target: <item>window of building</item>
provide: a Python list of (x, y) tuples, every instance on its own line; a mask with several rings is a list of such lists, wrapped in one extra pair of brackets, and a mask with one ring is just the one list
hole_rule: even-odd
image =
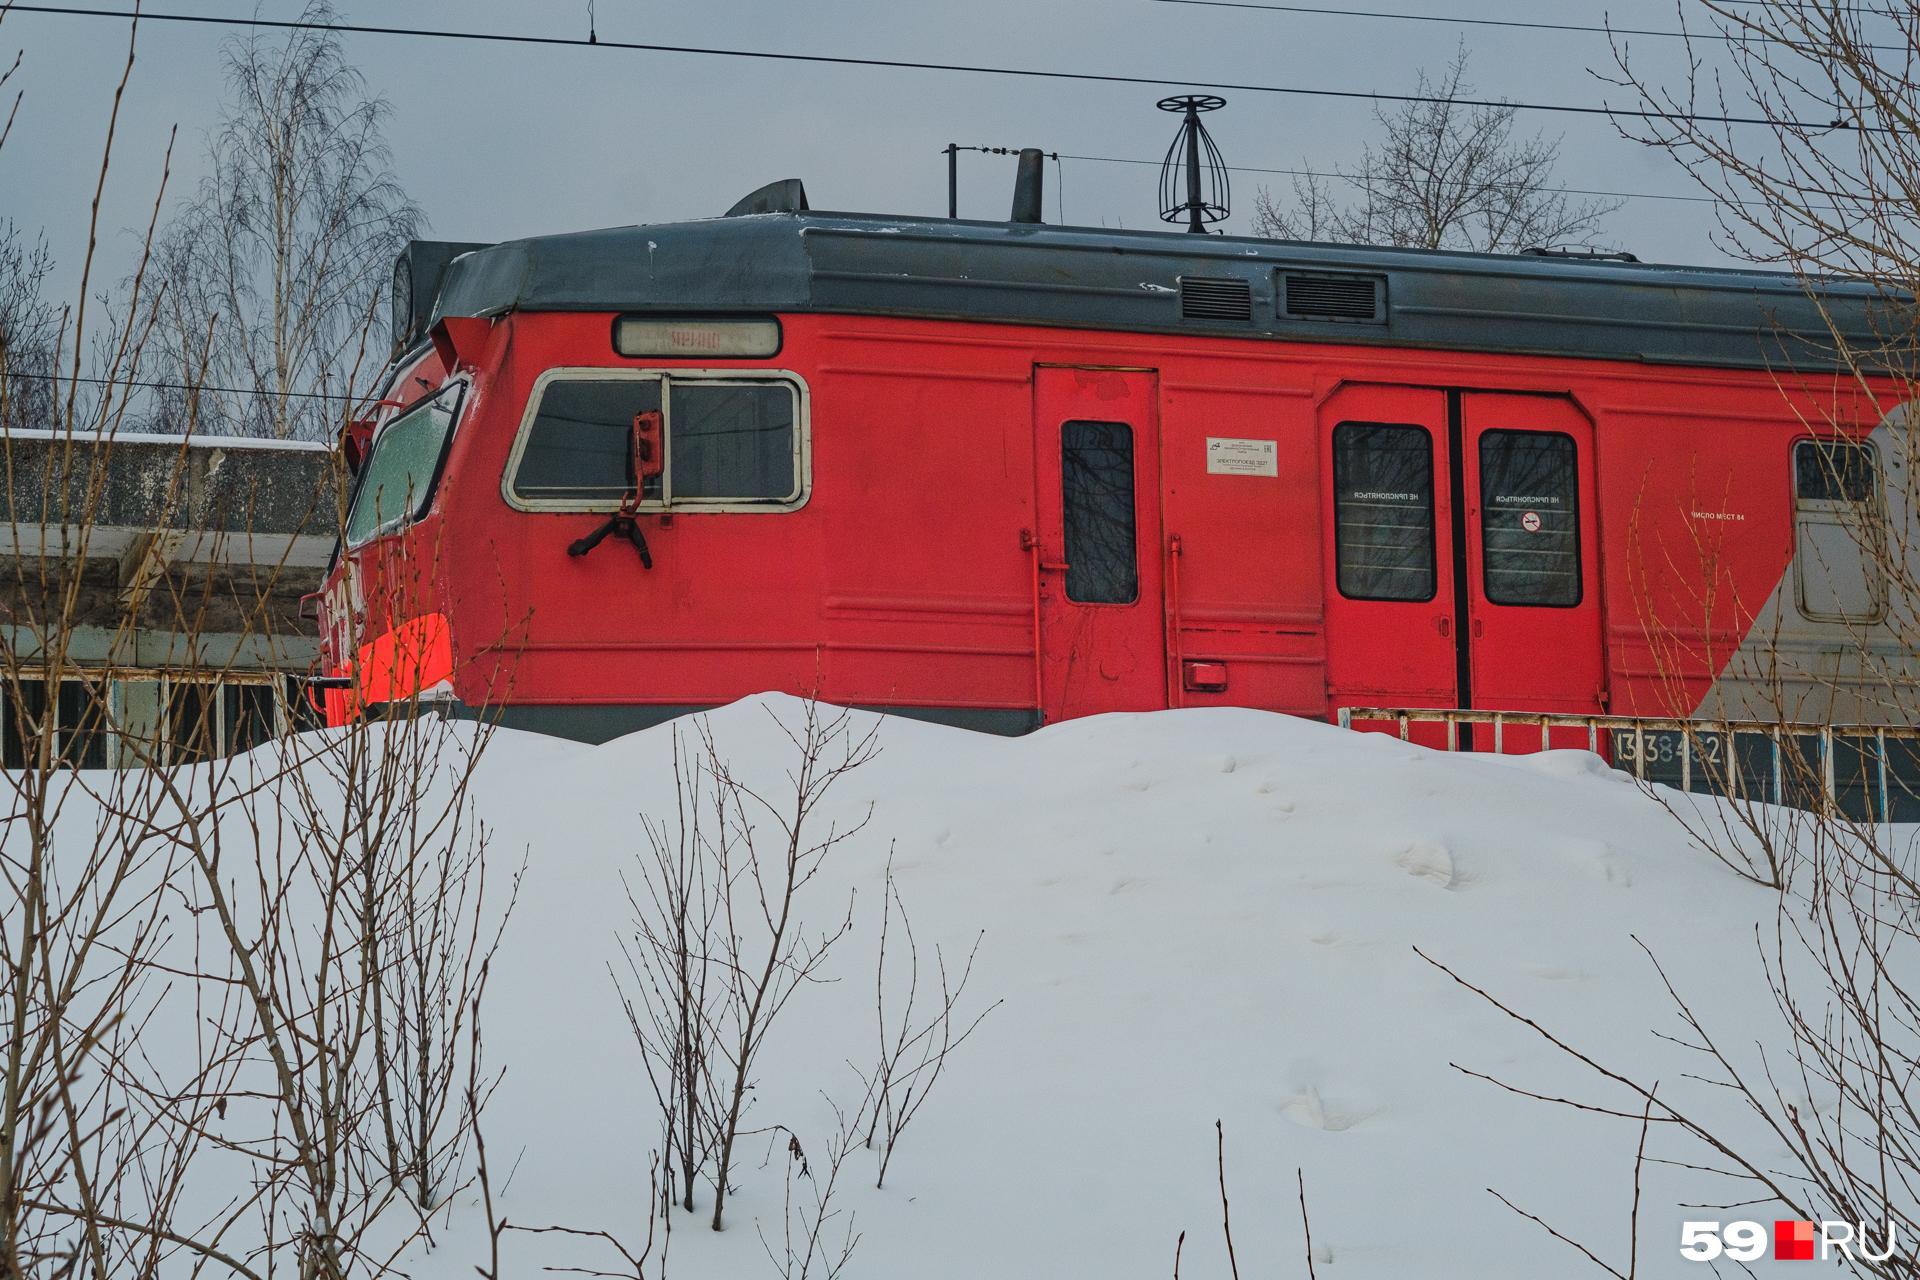
[(19, 699), (0, 689), (0, 768), (22, 769), (38, 759), (43, 735), (50, 735), (49, 749), (56, 766), (89, 769), (138, 766), (148, 760), (165, 765), (189, 764), (247, 751), (275, 740), (283, 731), (318, 727), (318, 713), (299, 713), (304, 680), (197, 680), (158, 674), (61, 680), (51, 701), (48, 681), (30, 676), (21, 679)]
[(1065, 590), (1068, 599), (1079, 603), (1128, 604), (1138, 596), (1133, 433), (1127, 424), (1073, 420), (1062, 425), (1062, 485), (1064, 546), (1067, 564)]
[(1797, 601), (1801, 613), (1810, 619), (1853, 622), (1878, 620), (1885, 608), (1884, 556), (1886, 547), (1880, 507), (1877, 455), (1872, 445), (1863, 442), (1802, 440), (1794, 446), (1793, 469), (1795, 492), (1795, 570)]
[(660, 507), (750, 508), (756, 506), (791, 507), (803, 499), (805, 450), (804, 396), (789, 378), (751, 378), (656, 374), (619, 377), (596, 375), (567, 374), (543, 378), (510, 468), (509, 496), (519, 505), (535, 508), (612, 509), (631, 496), (631, 442), (634, 417), (651, 411), (663, 414), (665, 474), (649, 481), (642, 502)]
[(1436, 592), (1433, 448), (1428, 430), (1415, 425), (1342, 423), (1333, 431), (1333, 459), (1337, 584), (1342, 595), (1355, 600), (1426, 601)]
[(373, 443), (372, 452), (361, 473), (346, 526), (346, 545), (356, 546), (418, 518), (429, 504), (464, 390), (464, 384), (454, 384), (386, 424)]
[(49, 682), (25, 676), (20, 681), (17, 701), (10, 687), (0, 692), (0, 765), (17, 770), (38, 759), (44, 734), (52, 737), (48, 747), (56, 764), (79, 768), (102, 768), (107, 766), (107, 687), (79, 679), (60, 681), (56, 697), (49, 699)]
[(1577, 448), (1571, 436), (1550, 432), (1497, 430), (1484, 432), (1479, 443), (1483, 583), (1487, 600), (1500, 605), (1571, 607), (1580, 603), (1582, 596), (1577, 460)]

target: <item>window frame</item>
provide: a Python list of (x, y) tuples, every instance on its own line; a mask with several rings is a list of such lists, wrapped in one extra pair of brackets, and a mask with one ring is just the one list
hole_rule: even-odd
[[(534, 380), (501, 477), (500, 492), (511, 509), (532, 513), (612, 513), (621, 510), (621, 499), (529, 498), (516, 492), (515, 481), (547, 388), (559, 381), (619, 381), (660, 383), (663, 448), (662, 497), (640, 501), (635, 509), (643, 513), (787, 513), (806, 507), (811, 495), (811, 395), (806, 379), (792, 370), (747, 368), (633, 368), (565, 366), (547, 369)], [(782, 499), (705, 498), (673, 499), (672, 476), (674, 446), (672, 387), (675, 380), (691, 385), (718, 386), (785, 386), (794, 396), (795, 413), (793, 438), (794, 491)]]
[[(1062, 532), (1061, 555), (1068, 568), (1062, 573), (1061, 594), (1063, 601), (1077, 608), (1102, 608), (1125, 609), (1137, 606), (1141, 600), (1142, 561), (1138, 440), (1140, 434), (1133, 423), (1111, 419), (1071, 418), (1060, 422), (1061, 479), (1060, 506)], [(1118, 427), (1126, 431), (1130, 491), (1131, 557), (1133, 576), (1133, 595), (1125, 600), (1087, 600), (1074, 597), (1070, 589), (1072, 556), (1068, 542), (1065, 457), (1067, 428), (1076, 425)]]
[[(1330, 489), (1334, 555), (1333, 586), (1342, 599), (1361, 602), (1395, 604), (1421, 604), (1433, 602), (1439, 596), (1439, 509), (1440, 469), (1435, 454), (1436, 433), (1425, 424), (1354, 419), (1337, 422), (1328, 436)], [(1427, 532), (1429, 591), (1420, 597), (1355, 594), (1348, 592), (1341, 579), (1342, 553), (1339, 432), (1348, 427), (1418, 431), (1426, 439), (1428, 460)]]
[[(450, 379), (391, 414), (370, 442), (365, 462), (356, 475), (340, 530), (340, 544), (346, 551), (355, 551), (416, 522), (426, 515), (434, 503), (462, 417), (472, 392), (472, 378), (462, 375)], [(451, 391), (455, 395), (447, 427), (429, 481), (414, 508), (381, 524), (356, 541), (348, 539), (352, 517), (382, 443), (391, 425)]]
[[(1872, 610), (1862, 613), (1817, 610), (1808, 605), (1806, 565), (1802, 550), (1803, 531), (1807, 525), (1835, 526), (1846, 530), (1847, 539), (1866, 557), (1869, 549), (1859, 546), (1857, 533), (1847, 527), (1849, 521), (1869, 520), (1884, 537), (1887, 530), (1887, 509), (1885, 501), (1885, 460), (1873, 438), (1846, 435), (1822, 436), (1807, 434), (1794, 437), (1788, 452), (1788, 486), (1790, 494), (1794, 607), (1802, 618), (1812, 622), (1872, 627), (1885, 621), (1888, 610), (1888, 591), (1885, 569), (1876, 556), (1865, 561), (1865, 575), (1872, 600)], [(1872, 488), (1865, 500), (1802, 497), (1798, 487), (1800, 450), (1804, 447), (1830, 448), (1837, 445), (1865, 449), (1872, 463)]]
[[(1583, 465), (1578, 439), (1570, 432), (1551, 428), (1491, 427), (1479, 432), (1474, 448), (1476, 498), (1480, 513), (1477, 519), (1479, 527), (1478, 586), (1481, 597), (1495, 608), (1536, 608), (1566, 610), (1577, 609), (1587, 602), (1585, 576), (1588, 565), (1585, 543), (1584, 509), (1582, 499), (1581, 469)], [(1518, 435), (1556, 437), (1565, 441), (1571, 452), (1573, 483), (1570, 489), (1574, 563), (1573, 579), (1576, 589), (1573, 600), (1565, 602), (1517, 601), (1496, 599), (1489, 585), (1487, 540), (1489, 529), (1486, 519), (1488, 507), (1485, 480), (1484, 451), (1487, 439), (1496, 435)]]

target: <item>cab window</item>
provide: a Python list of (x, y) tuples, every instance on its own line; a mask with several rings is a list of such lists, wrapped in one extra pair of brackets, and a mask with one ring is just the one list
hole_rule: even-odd
[(454, 383), (389, 421), (377, 436), (360, 478), (346, 524), (346, 545), (356, 546), (418, 518), (428, 507), (465, 387)]
[(793, 507), (803, 501), (805, 445), (804, 398), (798, 385), (790, 378), (660, 374), (618, 375), (547, 374), (538, 385), (509, 469), (507, 493), (515, 505), (536, 509), (611, 509), (631, 496), (630, 444), (635, 416), (649, 412), (662, 414), (665, 458), (664, 474), (649, 481), (640, 501), (650, 506), (737, 509)]

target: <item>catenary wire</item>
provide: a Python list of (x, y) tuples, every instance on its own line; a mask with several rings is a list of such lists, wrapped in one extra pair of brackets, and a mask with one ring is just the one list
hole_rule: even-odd
[(279, 30), (302, 30), (525, 46), (564, 47), (883, 69), (928, 71), (1062, 81), (1206, 89), (1339, 100), (1496, 107), (1536, 112), (1725, 125), (1746, 125), (1827, 131), (1892, 132), (1888, 126), (1856, 125), (1842, 119), (1823, 122), (1774, 117), (1666, 111), (1568, 103), (1530, 102), (1222, 81), (836, 55), (499, 32), (438, 30), (418, 27), (154, 12), (128, 9), (106, 10), (59, 5), (0, 3), (0, 12)]
[[(1746, 43), (1753, 38), (1719, 31), (1689, 31), (1519, 19), (1501, 19), (1453, 15), (1420, 14), (1395, 11), (1263, 2), (1259, 0), (1152, 0), (1157, 3), (1319, 16), (1427, 23), (1441, 25), (1487, 27), (1538, 31)], [(1899, 52), (1904, 46), (1865, 44), (1859, 48), (1881, 52)]]

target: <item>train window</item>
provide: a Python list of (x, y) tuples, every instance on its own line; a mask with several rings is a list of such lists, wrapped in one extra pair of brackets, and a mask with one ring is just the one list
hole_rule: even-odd
[(1874, 621), (1883, 614), (1885, 596), (1884, 569), (1885, 539), (1880, 517), (1877, 454), (1869, 443), (1803, 440), (1795, 444), (1793, 463), (1795, 491), (1795, 574), (1799, 610), (1807, 618), (1834, 621)]
[[(617, 505), (631, 492), (629, 454), (633, 417), (643, 412), (659, 412), (662, 407), (662, 384), (658, 378), (628, 379), (561, 379), (550, 382), (539, 394), (536, 415), (528, 430), (513, 475), (513, 493), (522, 499), (548, 503)], [(660, 479), (650, 480), (644, 499), (655, 500), (661, 496)]]
[(615, 377), (568, 373), (544, 377), (509, 471), (508, 497), (522, 507), (558, 509), (612, 509), (631, 495), (629, 449), (634, 415), (645, 412), (663, 413), (667, 465), (663, 476), (649, 480), (642, 502), (657, 508), (683, 506), (729, 509), (794, 504), (803, 495), (803, 399), (793, 381), (677, 374), (650, 374)]
[(427, 509), (465, 384), (453, 384), (386, 424), (373, 443), (372, 452), (362, 471), (347, 520), (346, 545), (357, 546), (416, 518)]
[(1875, 452), (1871, 445), (1849, 442), (1803, 440), (1796, 444), (1794, 455), (1796, 499), (1801, 502), (1836, 502), (1867, 503), (1872, 501), (1877, 491), (1877, 470)]
[(1488, 601), (1502, 605), (1569, 607), (1580, 604), (1582, 595), (1576, 442), (1569, 435), (1549, 432), (1493, 430), (1482, 434), (1479, 445), (1483, 585)]
[(1138, 597), (1135, 509), (1133, 433), (1127, 424), (1073, 420), (1062, 425), (1062, 499), (1064, 548), (1067, 562), (1064, 590), (1068, 599), (1077, 603), (1130, 604)]
[(1355, 600), (1420, 601), (1432, 599), (1436, 589), (1432, 439), (1426, 429), (1411, 425), (1342, 423), (1333, 432), (1337, 582), (1342, 595)]
[(675, 382), (671, 383), (667, 450), (673, 499), (788, 501), (797, 495), (795, 436), (796, 397), (788, 384)]

